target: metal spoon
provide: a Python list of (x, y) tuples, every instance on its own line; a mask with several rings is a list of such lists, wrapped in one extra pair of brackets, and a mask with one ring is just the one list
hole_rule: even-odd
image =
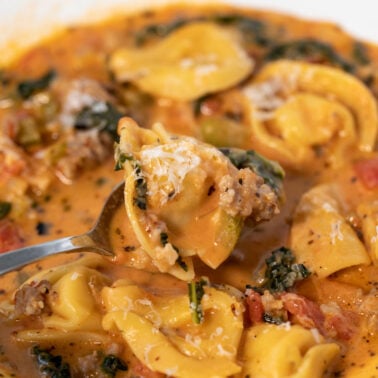
[(36, 245), (30, 246), (0, 254), (0, 275), (22, 267), (30, 263), (41, 259), (45, 257), (65, 252), (75, 252), (80, 251), (95, 252), (103, 255), (110, 256), (114, 255), (111, 245), (109, 235), (109, 224), (116, 210), (124, 201), (124, 183), (120, 182), (113, 190), (107, 199), (103, 207), (100, 215), (94, 227), (88, 232), (78, 236), (71, 236)]

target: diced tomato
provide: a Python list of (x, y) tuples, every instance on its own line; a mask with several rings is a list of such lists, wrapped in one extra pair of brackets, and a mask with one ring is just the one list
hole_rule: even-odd
[(247, 319), (248, 323), (254, 324), (262, 321), (263, 320), (264, 308), (261, 297), (261, 295), (252, 289), (247, 289), (246, 294), (246, 298), (245, 303), (246, 301), (247, 313), (246, 311)]
[(358, 178), (367, 189), (374, 189), (378, 188), (378, 157), (375, 158), (357, 161), (354, 165), (354, 168)]
[(355, 319), (340, 310), (336, 313), (326, 314), (325, 328), (330, 336), (335, 335), (339, 338), (343, 340), (349, 340), (353, 335), (356, 329), (355, 324)]
[(288, 311), (288, 313), (295, 317), (295, 318), (298, 323), (306, 328), (318, 328), (320, 332), (324, 331), (323, 327), (324, 325), (325, 317), (320, 308), (316, 303), (311, 301), (304, 297), (293, 293), (286, 293), (281, 296), (283, 303), (284, 308)]
[(354, 327), (350, 319), (339, 309), (336, 311), (324, 313), (319, 305), (312, 301), (311, 301), (304, 297), (293, 293), (284, 293), (281, 297), (285, 309), (294, 317), (293, 321), (298, 323), (306, 328), (316, 328), (325, 336), (332, 337), (336, 337), (340, 339), (347, 340), (351, 337), (354, 331)]
[(19, 231), (17, 227), (14, 223), (9, 220), (5, 219), (0, 221), (0, 253), (6, 252), (15, 249), (20, 248), (24, 245), (23, 240), (19, 233)]

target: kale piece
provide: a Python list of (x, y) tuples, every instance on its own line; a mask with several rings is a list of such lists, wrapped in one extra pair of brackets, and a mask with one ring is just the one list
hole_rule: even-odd
[(57, 74), (54, 69), (50, 69), (43, 75), (40, 78), (27, 80), (20, 82), (17, 87), (17, 92), (22, 99), (27, 99), (37, 92), (46, 89), (50, 84)]
[(352, 54), (353, 58), (357, 64), (363, 65), (367, 65), (370, 63), (370, 59), (368, 55), (368, 50), (365, 44), (364, 44), (360, 42), (356, 41), (353, 46), (353, 49)]
[(230, 25), (236, 27), (241, 33), (247, 42), (252, 42), (262, 47), (266, 47), (271, 43), (271, 39), (267, 35), (267, 29), (265, 23), (259, 20), (237, 14), (219, 14), (221, 15), (216, 15), (211, 19), (219, 24), (224, 26)]
[(79, 130), (83, 130), (96, 129), (107, 132), (115, 141), (118, 141), (117, 127), (119, 119), (124, 115), (116, 109), (113, 105), (108, 102), (96, 102), (90, 106), (86, 106), (78, 113), (74, 122), (74, 127)]
[(132, 161), (135, 174), (135, 189), (136, 195), (133, 200), (134, 200), (134, 204), (140, 209), (142, 210), (146, 210), (147, 208), (147, 183), (141, 169), (140, 163), (134, 160)]
[(220, 150), (224, 155), (228, 157), (234, 166), (239, 169), (248, 168), (263, 178), (265, 183), (270, 186), (275, 193), (281, 198), (283, 180), (285, 175), (283, 169), (279, 164), (264, 157), (252, 150), (245, 150), (234, 148), (220, 148)]
[(331, 45), (314, 39), (301, 39), (278, 44), (276, 45), (268, 51), (264, 58), (265, 61), (269, 61), (281, 59), (304, 60), (322, 63), (328, 63), (340, 68), (347, 72), (353, 73), (355, 70), (355, 66), (335, 52)]
[(238, 14), (217, 14), (219, 15), (205, 17), (183, 18), (179, 18), (169, 23), (153, 24), (148, 25), (135, 33), (135, 44), (139, 46), (144, 44), (152, 38), (162, 38), (167, 36), (174, 31), (181, 27), (190, 23), (202, 21), (208, 21), (217, 23), (223, 26), (233, 26), (240, 30), (242, 34), (248, 42), (253, 42), (261, 46), (266, 46), (271, 43), (271, 39), (267, 37), (267, 29), (265, 23), (255, 19)]
[(192, 313), (192, 319), (195, 324), (199, 324), (204, 320), (204, 315), (201, 303), (202, 298), (204, 294), (204, 286), (208, 284), (203, 278), (199, 281), (193, 281), (188, 284), (189, 305)]
[(310, 275), (310, 271), (302, 264), (295, 263), (295, 257), (292, 251), (285, 247), (280, 247), (272, 252), (272, 254), (265, 260), (266, 264), (265, 277), (262, 287), (273, 293), (276, 292), (282, 292), (293, 286), (298, 281), (302, 280)]
[(161, 38), (165, 37), (175, 30), (191, 22), (196, 21), (193, 19), (189, 19), (179, 18), (171, 22), (163, 24), (152, 24), (148, 25), (140, 30), (135, 34), (135, 43), (138, 47), (144, 44), (149, 40), (153, 38)]
[(32, 349), (32, 354), (36, 357), (36, 361), (39, 367), (40, 372), (45, 376), (53, 378), (71, 378), (70, 368), (67, 363), (63, 362), (62, 357), (58, 355), (54, 355), (47, 349), (42, 349), (38, 346), (34, 346)]
[(119, 371), (127, 371), (128, 369), (128, 365), (118, 357), (112, 354), (110, 354), (105, 356), (101, 364), (101, 368), (104, 373), (111, 377), (115, 377), (118, 370)]
[[(172, 244), (172, 247), (176, 252), (178, 256), (176, 261), (179, 266), (186, 272), (188, 271), (188, 267), (181, 255), (180, 252), (179, 248)], [(160, 235), (160, 241), (163, 247), (167, 244), (169, 243), (169, 241), (168, 234), (165, 232), (161, 232)]]
[(12, 204), (10, 202), (4, 201), (0, 201), (0, 219), (2, 219), (6, 217), (10, 212), (12, 207)]

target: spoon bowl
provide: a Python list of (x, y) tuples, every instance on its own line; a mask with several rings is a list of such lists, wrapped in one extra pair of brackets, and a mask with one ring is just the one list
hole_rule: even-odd
[(124, 202), (124, 182), (120, 182), (113, 190), (107, 199), (103, 207), (99, 217), (93, 228), (86, 233), (76, 236), (71, 236), (27, 247), (0, 254), (0, 275), (23, 267), (28, 264), (46, 257), (61, 253), (84, 251), (97, 253), (107, 256), (114, 256), (109, 235), (109, 224), (115, 212)]

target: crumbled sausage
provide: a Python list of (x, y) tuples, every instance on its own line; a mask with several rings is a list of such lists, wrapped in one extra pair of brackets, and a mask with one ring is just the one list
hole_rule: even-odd
[(50, 282), (46, 280), (43, 280), (39, 282), (34, 282), (34, 281), (29, 284), (24, 285), (18, 290), (15, 295), (15, 313), (17, 317), (22, 316), (40, 315), (43, 313), (51, 313), (51, 309), (47, 301), (47, 296), (51, 290), (51, 286)]

